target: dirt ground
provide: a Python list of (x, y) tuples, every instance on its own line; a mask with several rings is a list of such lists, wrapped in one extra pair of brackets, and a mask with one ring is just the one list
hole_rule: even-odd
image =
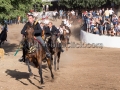
[[(24, 63), (17, 60), (21, 57), (22, 53), (21, 50), (15, 57), (14, 55), (16, 48), (19, 43), (20, 39), (21, 41), (21, 36), (20, 32), (23, 26), (23, 24), (19, 24), (21, 25), (15, 25), (9, 26), (8, 39), (8, 41), (3, 45), (2, 46), (5, 50), (6, 54), (2, 60), (0, 60), (0, 90), (37, 90), (41, 89), (46, 90), (120, 90), (120, 49), (104, 48), (103, 49), (97, 48), (69, 48), (69, 50), (62, 53), (60, 61), (60, 70), (56, 71), (56, 72), (53, 70), (55, 78), (54, 80), (51, 79), (50, 72), (48, 68), (46, 63), (43, 64), (43, 73), (44, 83), (42, 86), (39, 82), (40, 78), (39, 77), (38, 70), (32, 66), (31, 67), (34, 74), (34, 78), (29, 78), (29, 75), (27, 65)], [(71, 42), (79, 42), (79, 36), (80, 24), (76, 24), (78, 25), (74, 25), (71, 29), (72, 31), (72, 35), (70, 39)], [(60, 24), (60, 21), (58, 21), (53, 23), (57, 26)]]

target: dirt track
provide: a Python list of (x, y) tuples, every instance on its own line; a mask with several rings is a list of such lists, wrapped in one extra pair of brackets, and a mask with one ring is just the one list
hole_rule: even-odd
[[(35, 78), (29, 78), (28, 68), (27, 67), (25, 63), (22, 63), (17, 60), (22, 56), (21, 51), (16, 55), (18, 56), (13, 56), (15, 52), (16, 48), (17, 44), (18, 45), (21, 38), (20, 31), (23, 25), (21, 23), (19, 26), (15, 25), (9, 26), (8, 39), (8, 40), (3, 47), (4, 47), (7, 54), (9, 55), (5, 55), (4, 59), (0, 61), (0, 90), (36, 90), (40, 89), (47, 90), (120, 90), (120, 49), (116, 49), (104, 48), (103, 49), (97, 48), (69, 48), (69, 50), (62, 53), (60, 61), (60, 70), (56, 72), (54, 70), (54, 74), (55, 78), (54, 80), (51, 79), (49, 70), (48, 69), (46, 64), (43, 64), (43, 75), (45, 84), (41, 85), (39, 82), (39, 77), (38, 70), (32, 66), (31, 67), (33, 72), (35, 76)], [(70, 40), (75, 42), (79, 42), (79, 25), (75, 25), (71, 30), (72, 30), (72, 35)], [(54, 22), (57, 26), (61, 23), (58, 21), (59, 22)]]

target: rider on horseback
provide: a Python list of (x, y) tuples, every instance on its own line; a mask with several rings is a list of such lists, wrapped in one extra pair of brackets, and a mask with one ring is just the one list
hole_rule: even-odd
[(60, 33), (59, 30), (51, 23), (53, 22), (49, 22), (48, 26), (45, 30), (45, 33), (47, 37), (52, 36), (50, 35), (56, 34), (57, 36), (57, 40), (59, 43), (60, 48), (61, 52), (65, 52), (64, 51), (62, 48), (62, 46), (61, 41), (59, 35), (60, 37)]
[[(50, 58), (50, 54), (47, 47), (46, 46), (42, 38), (41, 37), (42, 30), (38, 22), (36, 23), (34, 19), (34, 16), (32, 15), (28, 15), (28, 21), (24, 26), (21, 32), (22, 35), (23, 33), (24, 37), (26, 33), (25, 30), (27, 29), (27, 25), (29, 25), (33, 26), (34, 30), (35, 35), (34, 33), (35, 39), (37, 39), (39, 41), (46, 53), (46, 57), (49, 58)], [(23, 58), (22, 57), (22, 59), (23, 59)]]
[(2, 31), (0, 35), (0, 41), (3, 37), (7, 42), (7, 33), (5, 37), (4, 34), (5, 36), (4, 32), (5, 33), (8, 31), (7, 22), (6, 20), (2, 20), (4, 21), (1, 23), (3, 27), (2, 28), (1, 27)]

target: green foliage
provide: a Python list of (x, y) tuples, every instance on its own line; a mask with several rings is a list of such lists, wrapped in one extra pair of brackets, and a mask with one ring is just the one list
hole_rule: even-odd
[(78, 7), (89, 8), (100, 7), (108, 2), (111, 2), (117, 4), (115, 5), (119, 5), (120, 4), (120, 0), (59, 0), (59, 5), (63, 5), (67, 7), (68, 8)]
[(120, 4), (120, 0), (110, 0), (110, 2), (112, 2), (116, 4), (117, 5), (119, 5)]
[(3, 18), (7, 19), (10, 18), (16, 18), (17, 16), (21, 16), (25, 17), (26, 16), (26, 12), (29, 12), (29, 10), (33, 9), (33, 5), (37, 4), (35, 5), (37, 5), (37, 10), (40, 11), (41, 9), (40, 4), (42, 4), (42, 1), (40, 0), (0, 0), (0, 19)]

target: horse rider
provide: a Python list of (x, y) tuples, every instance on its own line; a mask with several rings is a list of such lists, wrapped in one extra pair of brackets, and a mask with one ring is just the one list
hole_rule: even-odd
[[(7, 32), (8, 31), (7, 22), (6, 20), (2, 20), (4, 21), (1, 23), (3, 27), (1, 28), (2, 30), (0, 37), (0, 41), (1, 39), (2, 38), (4, 34), (3, 34), (5, 30)], [(6, 36), (6, 40), (7, 42), (7, 38)]]
[[(27, 29), (27, 25), (29, 25), (33, 26), (34, 30), (35, 35), (34, 33), (35, 38), (34, 36), (34, 38), (38, 40), (42, 46), (46, 53), (46, 57), (49, 58), (50, 58), (51, 55), (50, 55), (49, 51), (44, 42), (41, 36), (42, 30), (38, 22), (35, 22), (34, 18), (35, 19), (33, 15), (32, 14), (28, 15), (28, 22), (26, 23), (21, 31), (21, 35), (22, 33), (24, 37), (26, 33), (25, 30)], [(22, 59), (23, 61), (23, 56)]]
[(57, 35), (57, 40), (60, 46), (60, 51), (63, 52), (65, 51), (62, 49), (62, 46), (61, 41), (59, 35), (60, 37), (60, 33), (59, 30), (51, 23), (53, 22), (49, 22), (48, 25), (49, 26), (45, 29), (45, 33), (47, 37), (52, 35), (55, 34)]
[[(62, 25), (61, 24), (59, 28), (58, 26), (58, 29), (60, 33), (60, 35), (63, 35), (63, 30), (65, 30), (67, 34), (68, 34), (70, 33), (68, 29), (65, 27), (69, 27), (68, 26)], [(69, 39), (69, 35), (68, 35), (67, 36), (68, 41), (67, 44), (70, 44)]]

